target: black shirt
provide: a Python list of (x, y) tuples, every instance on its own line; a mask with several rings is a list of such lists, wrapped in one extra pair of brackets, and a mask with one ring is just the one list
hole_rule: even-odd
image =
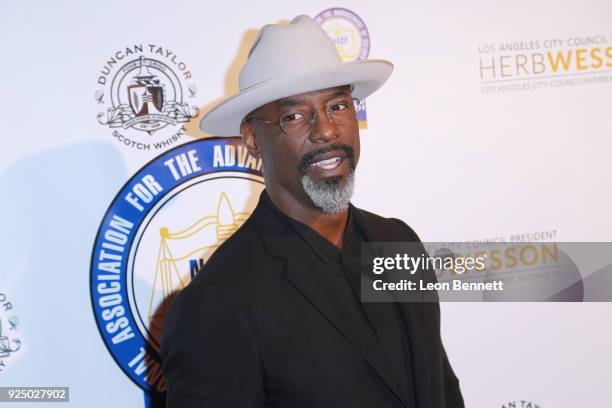
[(362, 232), (354, 221), (350, 207), (349, 214), (343, 237), (341, 250), (320, 234), (308, 226), (286, 215), (276, 207), (265, 191), (262, 195), (264, 203), (270, 207), (277, 216), (291, 227), (308, 245), (318, 256), (332, 268), (343, 272), (363, 312), (363, 316), (376, 335), (382, 350), (400, 388), (407, 398), (411, 407), (416, 407), (411, 358), (410, 341), (405, 323), (396, 303), (374, 302), (360, 302), (361, 268), (361, 244), (366, 240)]

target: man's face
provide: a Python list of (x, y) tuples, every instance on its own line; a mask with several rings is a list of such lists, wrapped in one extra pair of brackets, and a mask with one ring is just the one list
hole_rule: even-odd
[[(252, 154), (263, 158), (267, 190), (277, 190), (277, 197), (289, 194), (305, 205), (318, 207), (325, 212), (332, 213), (342, 211), (342, 204), (334, 201), (346, 201), (345, 207), (352, 192), (352, 176), (359, 158), (359, 128), (349, 86), (341, 86), (293, 96), (269, 103), (250, 113), (242, 131), (243, 137)], [(296, 128), (295, 123), (315, 111), (314, 120), (304, 121), (303, 125)], [(284, 131), (278, 126), (263, 121), (276, 122), (282, 117)]]

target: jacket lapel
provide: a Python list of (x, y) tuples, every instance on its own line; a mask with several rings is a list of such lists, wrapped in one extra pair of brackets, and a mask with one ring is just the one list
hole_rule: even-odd
[[(268, 253), (285, 259), (285, 273), (288, 279), (305, 298), (350, 342), (403, 404), (408, 406), (383, 355), (376, 337), (363, 315), (358, 302), (348, 302), (344, 299), (354, 299), (354, 295), (342, 271), (331, 266), (322, 268), (325, 263), (310, 246), (266, 205), (262, 204), (262, 197), (254, 213), (256, 225)], [(349, 296), (340, 296), (347, 293)]]
[[(436, 361), (439, 361), (440, 346), (435, 339), (439, 339), (439, 304), (434, 302), (398, 302), (399, 309), (405, 322), (410, 340), (410, 345), (415, 396), (418, 407), (429, 407), (438, 406), (432, 402), (438, 399), (432, 388), (436, 383), (434, 379), (435, 373)], [(366, 212), (353, 207), (355, 221), (368, 242), (405, 242), (411, 240), (408, 233), (399, 228), (390, 228), (391, 225), (383, 225)], [(415, 234), (414, 241), (418, 240)]]

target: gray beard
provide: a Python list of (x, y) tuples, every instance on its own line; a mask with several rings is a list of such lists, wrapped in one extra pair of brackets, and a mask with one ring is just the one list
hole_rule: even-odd
[(309, 174), (304, 174), (301, 179), (303, 189), (314, 205), (327, 214), (334, 214), (342, 212), (347, 209), (353, 193), (354, 185), (354, 169), (351, 168), (344, 183), (341, 179), (336, 179), (328, 180), (323, 183), (315, 183)]

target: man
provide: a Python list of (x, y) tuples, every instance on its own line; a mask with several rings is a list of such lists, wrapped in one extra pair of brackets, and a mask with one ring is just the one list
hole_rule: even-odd
[(167, 380), (167, 407), (416, 407), (425, 408), (464, 407), (458, 382), (450, 366), (440, 339), (439, 307), (437, 303), (372, 303), (360, 301), (360, 254), (362, 242), (419, 241), (415, 233), (401, 221), (379, 217), (350, 205), (355, 169), (359, 159), (359, 131), (353, 96), (365, 97), (380, 87), (392, 72), (392, 64), (379, 60), (341, 63), (335, 47), (324, 31), (309, 17), (299, 16), (288, 25), (267, 25), (260, 32), (240, 76), (240, 93), (220, 104), (201, 120), (201, 128), (213, 134), (230, 136), (240, 133), (251, 155), (262, 158), (266, 188), (252, 216), (215, 253), (190, 284), (176, 298), (166, 319), (162, 345), (163, 369)]

